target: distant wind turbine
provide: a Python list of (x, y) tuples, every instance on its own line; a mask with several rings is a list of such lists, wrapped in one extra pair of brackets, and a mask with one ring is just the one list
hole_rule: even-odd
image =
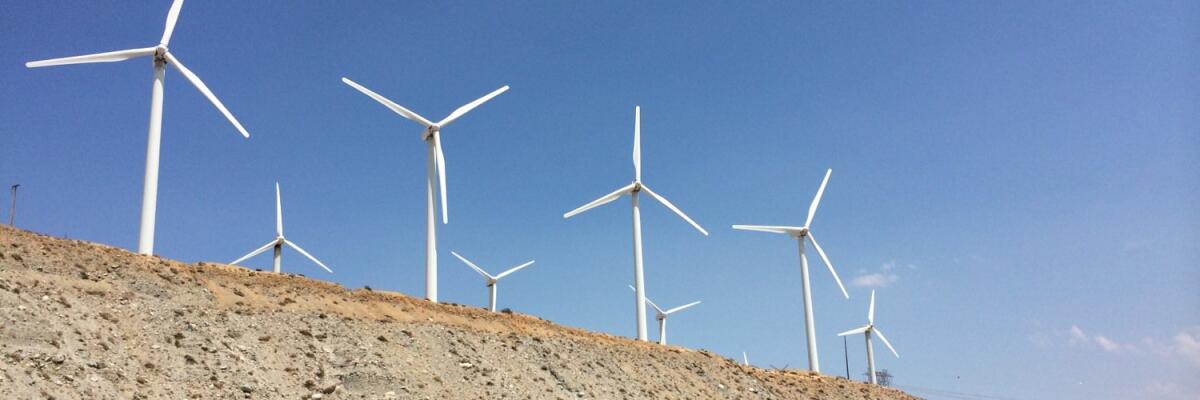
[[(702, 303), (701, 301), (697, 301), (673, 308), (665, 311), (647, 297), (646, 300), (657, 312), (656, 317), (659, 323), (659, 345), (667, 345), (667, 340), (666, 329), (667, 317), (672, 314)], [(633, 286), (629, 286), (632, 290), (636, 291)]]
[(175, 0), (168, 14), (165, 29), (159, 44), (153, 47), (124, 50), (30, 62), (25, 64), (29, 68), (73, 64), (111, 62), (123, 61), (132, 58), (147, 56), (153, 56), (154, 78), (152, 86), (151, 107), (147, 148), (145, 177), (138, 248), (138, 254), (149, 255), (153, 254), (160, 142), (162, 118), (163, 96), (163, 84), (166, 65), (173, 65), (191, 83), (224, 115), (244, 137), (249, 138), (249, 134), (220, 101), (199, 78), (181, 63), (168, 49), (168, 43), (171, 37), (183, 4), (183, 0)]
[(425, 128), (420, 137), (427, 143), (428, 154), (427, 169), (427, 194), (426, 198), (427, 212), (426, 218), (427, 226), (426, 261), (426, 298), (434, 303), (438, 302), (437, 287), (437, 256), (434, 190), (436, 181), (441, 200), (442, 219), (444, 224), (448, 223), (446, 184), (445, 161), (440, 140), (440, 130), (473, 109), (508, 90), (509, 86), (504, 86), (478, 99), (458, 108), (439, 122), (433, 122), (415, 113), (343, 76), (342, 81), (400, 115), (421, 124)]
[(867, 356), (869, 375), (869, 382), (872, 384), (877, 384), (872, 341), (871, 342), (872, 335), (878, 336), (879, 338), (898, 359), (900, 357), (894, 348), (879, 329), (874, 324), (873, 319), (874, 315), (875, 295), (874, 291), (872, 291), (868, 314), (868, 325), (841, 333), (837, 336), (844, 336), (863, 333), (866, 341)]
[(565, 214), (564, 219), (616, 200), (623, 195), (630, 195), (632, 204), (635, 296), (637, 334), (638, 340), (647, 341), (647, 332), (645, 310), (646, 299), (644, 293), (643, 266), (641, 231), (641, 223), (639, 203), (639, 193), (643, 191), (675, 213), (707, 237), (708, 232), (695, 222), (664, 197), (659, 195), (642, 183), (641, 178), (640, 119), (640, 107), (635, 107), (635, 132), (633, 148), (633, 161), (635, 176), (633, 182)]
[(849, 298), (848, 294), (828, 258), (810, 231), (810, 227), (826, 186), (833, 170), (829, 169), (826, 174), (810, 206), (805, 224), (803, 227), (781, 226), (733, 225), (733, 229), (774, 233), (786, 234), (798, 240), (805, 316), (805, 323), (809, 369), (814, 372), (819, 372), (819, 364), (811, 296), (808, 263), (805, 253), (805, 237), (810, 241), (847, 299)]
[(455, 252), (451, 251), (452, 254), (485, 278), (487, 287), (489, 288), (489, 310), (495, 313), (497, 301), (497, 284), (500, 279), (528, 266), (532, 265), (535, 261), (532, 260), (509, 269), (497, 275), (493, 276), (469, 260)]
[(276, 274), (281, 272), (281, 253), (283, 245), (288, 245), (330, 273), (334, 272), (323, 263), (311, 255), (306, 251), (294, 243), (284, 238), (279, 184), (276, 182), (276, 238), (272, 240), (263, 246), (240, 258), (230, 263), (232, 265), (236, 265), (241, 262), (264, 252), (269, 249), (274, 248), (273, 265), (273, 270)]

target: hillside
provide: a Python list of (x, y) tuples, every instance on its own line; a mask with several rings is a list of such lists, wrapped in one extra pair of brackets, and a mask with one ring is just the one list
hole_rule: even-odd
[(0, 225), (0, 399), (179, 399), (183, 398), (342, 399), (579, 399), (912, 399), (898, 391), (805, 372), (769, 370), (741, 366), (731, 360), (706, 352), (658, 345), (555, 325), (531, 316), (491, 313), (481, 309), (435, 304), (398, 294), (356, 290), (292, 275), (278, 275), (218, 264), (185, 264), (82, 241), (56, 239)]

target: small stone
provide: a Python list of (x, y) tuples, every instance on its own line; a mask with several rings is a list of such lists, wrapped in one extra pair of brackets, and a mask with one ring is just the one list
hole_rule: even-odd
[(247, 384), (243, 384), (238, 388), (244, 393), (251, 393), (256, 389), (251, 385)]
[(319, 393), (315, 393), (310, 396), (311, 399), (319, 399), (323, 398), (323, 395)]

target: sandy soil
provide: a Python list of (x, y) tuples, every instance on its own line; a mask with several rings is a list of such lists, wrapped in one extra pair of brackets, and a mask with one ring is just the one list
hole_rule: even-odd
[(274, 399), (581, 399), (913, 399), (903, 392), (806, 372), (758, 369), (706, 352), (653, 344), (556, 325), (535, 317), (450, 305), (438, 305), (399, 294), (355, 290), (294, 275), (278, 275), (218, 264), (186, 264), (83, 241), (63, 240), (0, 226), (0, 399), (114, 399), (251, 398)]

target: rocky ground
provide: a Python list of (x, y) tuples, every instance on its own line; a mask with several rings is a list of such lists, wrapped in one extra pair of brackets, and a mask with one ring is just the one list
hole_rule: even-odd
[(449, 305), (438, 305), (399, 294), (354, 290), (293, 275), (278, 275), (218, 264), (185, 264), (82, 241), (63, 240), (0, 226), (0, 399), (148, 399), (221, 398), (304, 399), (713, 399), (912, 399), (902, 392), (805, 372), (757, 369), (707, 352), (652, 344), (555, 325), (534, 317)]

